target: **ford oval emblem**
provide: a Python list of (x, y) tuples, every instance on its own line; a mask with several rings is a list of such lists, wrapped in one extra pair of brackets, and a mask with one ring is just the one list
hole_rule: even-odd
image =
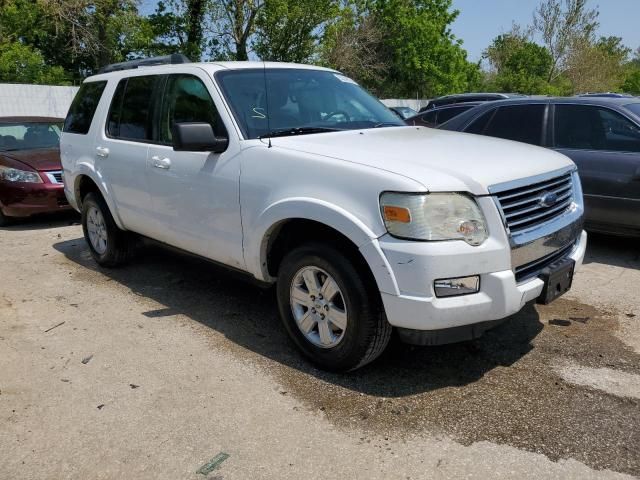
[(556, 204), (558, 199), (558, 195), (555, 193), (547, 193), (549, 192), (542, 194), (539, 199), (539, 205), (543, 207), (550, 207)]

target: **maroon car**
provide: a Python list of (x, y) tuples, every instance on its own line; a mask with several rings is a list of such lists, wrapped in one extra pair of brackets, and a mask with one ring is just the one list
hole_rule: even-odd
[(59, 140), (63, 119), (44, 117), (0, 117), (0, 225), (4, 225), (13, 217), (25, 217), (38, 213), (55, 212), (70, 209), (63, 190), (62, 170), (59, 152)]

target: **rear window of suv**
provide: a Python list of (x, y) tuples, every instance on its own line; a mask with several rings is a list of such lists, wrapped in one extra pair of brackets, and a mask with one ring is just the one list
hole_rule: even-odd
[(87, 134), (89, 130), (96, 110), (103, 92), (107, 83), (106, 81), (99, 81), (97, 82), (87, 82), (82, 84), (71, 105), (64, 123), (64, 132), (78, 134)]

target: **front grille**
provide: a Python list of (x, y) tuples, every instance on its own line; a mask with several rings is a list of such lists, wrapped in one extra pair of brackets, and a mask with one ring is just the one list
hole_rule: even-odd
[(55, 179), (57, 183), (63, 183), (63, 179), (62, 172), (60, 171), (58, 172), (53, 172), (53, 176)]
[(516, 282), (521, 282), (530, 278), (538, 276), (543, 269), (555, 262), (569, 255), (573, 250), (575, 246), (575, 242), (572, 243), (548, 255), (528, 263), (520, 266), (515, 269)]
[[(573, 201), (573, 185), (571, 172), (559, 177), (504, 191), (495, 194), (498, 201), (508, 228), (512, 235), (532, 229), (561, 215), (570, 207)], [(555, 202), (548, 204), (542, 203), (542, 199), (549, 194), (556, 194)]]

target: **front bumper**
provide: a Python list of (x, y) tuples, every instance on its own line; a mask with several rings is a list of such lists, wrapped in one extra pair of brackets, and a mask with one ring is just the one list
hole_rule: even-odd
[(12, 217), (27, 217), (34, 214), (57, 212), (71, 209), (64, 193), (63, 184), (43, 183), (26, 183), (6, 182), (2, 181), (0, 184), (0, 207), (4, 215)]
[[(411, 330), (432, 331), (475, 325), (502, 319), (518, 312), (528, 303), (539, 297), (543, 288), (543, 281), (536, 277), (518, 283), (514, 272), (510, 267), (509, 250), (492, 246), (490, 241), (481, 247), (467, 247), (461, 242), (457, 242), (457, 252), (453, 252), (451, 242), (427, 244), (403, 244), (391, 242), (381, 242), (381, 247), (400, 280), (401, 295), (380, 292), (388, 320), (393, 326)], [(433, 293), (433, 281), (438, 278), (480, 274), (480, 291), (475, 294), (438, 299)], [(582, 264), (587, 244), (587, 233), (582, 231), (573, 249), (566, 255), (576, 261), (576, 268)], [(408, 292), (402, 290), (419, 282), (424, 291)], [(491, 264), (501, 264), (506, 268), (491, 272), (484, 271)], [(475, 330), (482, 330), (480, 325)]]

